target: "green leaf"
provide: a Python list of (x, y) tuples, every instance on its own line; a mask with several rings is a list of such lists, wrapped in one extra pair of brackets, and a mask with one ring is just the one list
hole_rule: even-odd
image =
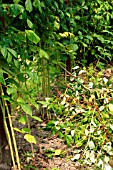
[(71, 45), (74, 52), (75, 51), (78, 49), (78, 45), (77, 44), (73, 44)]
[(83, 144), (83, 142), (82, 141), (78, 141), (76, 144), (77, 149), (78, 148), (82, 146)]
[(27, 104), (25, 102), (20, 96), (17, 100), (17, 101), (20, 105), (24, 112), (31, 116), (32, 116), (32, 111), (31, 107)]
[(40, 58), (44, 58), (43, 57), (47, 59), (49, 59), (49, 55), (43, 50), (40, 48), (39, 49), (39, 54)]
[(46, 126), (49, 126), (47, 127), (51, 126), (50, 127), (56, 125), (55, 124), (55, 121), (54, 120), (50, 120), (52, 121), (48, 122)]
[(31, 133), (31, 129), (27, 128), (22, 128), (22, 132), (25, 133)]
[(14, 78), (8, 78), (8, 83), (14, 84), (15, 85), (19, 88), (20, 87), (19, 83), (14, 80)]
[(18, 55), (16, 51), (10, 48), (7, 48), (10, 53), (16, 58), (18, 58)]
[(33, 9), (31, 0), (26, 0), (25, 5), (27, 11), (31, 12)]
[(34, 7), (39, 8), (37, 9), (41, 12), (39, 13), (42, 13), (42, 9), (40, 0), (34, 0), (33, 5)]
[(32, 116), (32, 109), (26, 104), (20, 104), (22, 109), (23, 109), (24, 112), (31, 116)]
[(25, 78), (24, 75), (26, 74), (23, 73), (21, 73), (17, 75), (18, 80), (21, 82), (25, 82)]
[(37, 101), (38, 103), (43, 105), (47, 105), (47, 102), (43, 101)]
[(22, 103), (26, 104), (25, 103), (25, 102), (20, 96), (17, 100), (17, 102)]
[(0, 83), (3, 83), (1, 84), (6, 85), (6, 83), (4, 79), (2, 69), (0, 69)]
[(32, 99), (30, 99), (31, 104), (34, 106), (38, 109), (39, 109), (39, 104), (38, 104)]
[(24, 136), (24, 140), (25, 138), (27, 142), (36, 144), (36, 140), (35, 137), (29, 134), (27, 134)]
[(87, 38), (92, 41), (93, 41), (93, 37), (88, 35), (85, 37)]
[(31, 30), (25, 30), (27, 37), (30, 41), (36, 44), (40, 41), (40, 38)]
[(9, 96), (5, 95), (4, 95), (0, 97), (4, 98), (3, 99), (12, 103), (14, 102)]
[(84, 47), (87, 47), (87, 44), (83, 42), (82, 43)]
[(18, 60), (14, 59), (14, 63), (18, 71), (20, 70), (20, 62)]
[(58, 135), (62, 140), (63, 134), (59, 129), (58, 134)]
[(33, 28), (33, 24), (27, 17), (27, 23), (30, 29), (31, 28), (32, 29)]
[(15, 94), (17, 93), (17, 88), (12, 87), (8, 87), (7, 90), (8, 95)]
[(72, 136), (70, 135), (65, 135), (66, 142), (69, 147), (72, 141)]
[(64, 0), (60, 0), (60, 1), (63, 5), (64, 1)]
[(22, 130), (21, 130), (18, 128), (13, 128), (14, 130), (18, 132), (23, 133)]
[(13, 16), (15, 17), (19, 14), (24, 12), (24, 7), (22, 5), (18, 4), (11, 4), (10, 6), (12, 13), (13, 11)]
[(14, 3), (17, 4), (22, 1), (20, 0), (13, 0)]
[(7, 60), (9, 64), (12, 60), (12, 56), (11, 53), (8, 52), (8, 55)]
[(27, 123), (27, 119), (26, 116), (22, 115), (18, 120), (18, 122), (19, 122), (24, 125)]
[(6, 58), (7, 54), (7, 48), (4, 46), (5, 47), (1, 48), (1, 52), (4, 58)]
[(94, 36), (95, 37), (102, 42), (104, 42), (104, 39), (102, 35), (99, 35), (95, 33)]
[(43, 122), (42, 119), (36, 116), (32, 116), (30, 117), (40, 122)]

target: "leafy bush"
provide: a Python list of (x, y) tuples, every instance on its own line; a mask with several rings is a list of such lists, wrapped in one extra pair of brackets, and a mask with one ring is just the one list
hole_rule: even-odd
[[(90, 165), (94, 164), (99, 167), (103, 167), (108, 164), (108, 162), (113, 153), (112, 140), (113, 120), (112, 122), (113, 106), (113, 99), (112, 101), (113, 91), (112, 83), (110, 78), (105, 77), (104, 72), (100, 71), (99, 73), (96, 69), (92, 70), (92, 65), (90, 65), (88, 69), (80, 70), (76, 71), (76, 76), (78, 72), (78, 76), (75, 77), (83, 83), (85, 88), (78, 84), (74, 78), (72, 78), (72, 82), (69, 83), (65, 93), (51, 103), (52, 98), (48, 104), (48, 109), (56, 115), (56, 119), (49, 122), (46, 127), (47, 129), (51, 129), (54, 134), (58, 133), (58, 136), (66, 142), (68, 146), (73, 148), (73, 152), (74, 156), (71, 160), (79, 161), (86, 165), (86, 164)], [(110, 76), (108, 72), (107, 76)]]

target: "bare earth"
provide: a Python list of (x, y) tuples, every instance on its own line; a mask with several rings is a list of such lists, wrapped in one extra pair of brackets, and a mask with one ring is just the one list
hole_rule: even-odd
[[(35, 170), (86, 170), (93, 170), (92, 167), (84, 168), (86, 167), (81, 166), (79, 162), (75, 162), (71, 160), (73, 152), (73, 147), (68, 148), (66, 144), (56, 135), (52, 136), (51, 132), (43, 130), (42, 126), (45, 126), (44, 123), (42, 125), (36, 121), (33, 121), (32, 119), (31, 125), (32, 135), (34, 135), (37, 141), (37, 143), (38, 144), (34, 145), (34, 151), (35, 157), (33, 160), (30, 154), (27, 155), (29, 156), (25, 156), (28, 152), (31, 153), (31, 145), (24, 139), (23, 134), (16, 132), (16, 136), (19, 153), (22, 166), (22, 169), (26, 169), (25, 166), (27, 166), (31, 164), (35, 166), (36, 167)], [(49, 150), (58, 150), (63, 150), (65, 154), (63, 157), (57, 156), (53, 156), (50, 160), (46, 155), (46, 151)], [(24, 127), (23, 125), (18, 125), (17, 125), (18, 123), (15, 125), (18, 126), (19, 126), (20, 129)], [(33, 169), (32, 166), (27, 169), (31, 170)]]

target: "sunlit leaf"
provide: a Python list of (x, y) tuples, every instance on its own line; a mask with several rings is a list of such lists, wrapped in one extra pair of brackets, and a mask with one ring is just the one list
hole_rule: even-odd
[(7, 54), (7, 49), (5, 45), (2, 49), (1, 47), (1, 52), (4, 58), (6, 58)]
[(71, 136), (73, 137), (75, 133), (75, 130), (71, 130)]
[(32, 29), (33, 28), (33, 24), (27, 17), (27, 23), (30, 29), (31, 28)]
[(87, 72), (83, 71), (85, 70), (80, 70), (78, 74), (79, 75), (80, 75)]
[(26, 116), (22, 115), (18, 120), (18, 122), (22, 123), (24, 126), (27, 122), (27, 120)]
[(109, 125), (113, 132), (113, 125), (111, 124)]
[(93, 88), (93, 82), (90, 82), (88, 86), (90, 87), (88, 88)]
[(83, 142), (82, 141), (78, 141), (76, 144), (77, 149), (78, 148), (82, 146), (83, 144)]
[(109, 103), (109, 109), (112, 113), (113, 111), (113, 104)]
[(18, 58), (17, 52), (14, 50), (10, 48), (7, 48), (10, 53), (16, 58)]
[(49, 104), (45, 101), (36, 101), (40, 104), (45, 105)]
[(103, 167), (104, 163), (100, 158), (99, 161), (97, 165), (99, 168), (100, 166)]
[(92, 125), (90, 128), (90, 133), (93, 133), (95, 129)]
[(40, 48), (39, 49), (39, 54), (40, 58), (44, 58), (49, 59), (49, 55), (46, 53), (48, 52), (46, 52)]
[(105, 107), (106, 106), (100, 106), (99, 109), (101, 111), (103, 111)]
[(33, 9), (31, 0), (26, 0), (25, 5), (27, 11), (31, 12)]
[(25, 30), (27, 37), (30, 41), (36, 44), (40, 41), (39, 35), (38, 37), (32, 30)]
[(89, 141), (89, 143), (88, 144), (90, 149), (94, 149), (95, 147), (94, 142), (93, 141)]
[(35, 137), (29, 134), (27, 134), (24, 136), (24, 140), (25, 138), (27, 142), (36, 144), (36, 140)]
[(55, 150), (54, 156), (55, 155), (56, 156), (57, 154), (57, 156), (61, 154), (62, 150), (59, 149)]
[(72, 161), (77, 160), (79, 160), (80, 156), (80, 154), (74, 154), (76, 155), (72, 158), (71, 159)]
[(80, 66), (76, 66), (72, 68), (73, 70), (77, 70), (79, 67)]
[(92, 150), (91, 149), (90, 155), (90, 159), (92, 163), (95, 163), (96, 159), (95, 158), (95, 152)]
[(23, 109), (24, 112), (31, 116), (32, 116), (32, 110), (30, 106), (26, 104), (20, 104), (22, 109)]
[(85, 130), (85, 135), (88, 136), (89, 134), (89, 132), (86, 128)]
[(23, 99), (20, 97), (18, 97), (17, 102), (21, 103), (25, 103), (24, 99)]
[(92, 118), (91, 123), (96, 129), (97, 126), (93, 120)]
[(14, 130), (18, 132), (23, 133), (22, 130), (21, 130), (18, 128), (13, 128)]
[(8, 52), (8, 55), (7, 60), (9, 64), (12, 60), (12, 54)]
[(105, 77), (104, 76), (103, 80), (106, 84), (108, 81), (109, 80)]
[(36, 109), (39, 109), (39, 104), (38, 104), (32, 99), (30, 99), (32, 105), (36, 107)]
[(28, 128), (22, 128), (22, 132), (25, 133), (31, 133), (31, 130)]
[(32, 116), (30, 117), (40, 122), (42, 122), (42, 119), (36, 116)]

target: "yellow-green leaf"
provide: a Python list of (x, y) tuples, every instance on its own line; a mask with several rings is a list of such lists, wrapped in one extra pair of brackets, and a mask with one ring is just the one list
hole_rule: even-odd
[(55, 149), (55, 154), (53, 155), (60, 155), (62, 151), (63, 150), (58, 149), (56, 151)]
[(40, 48), (39, 49), (39, 54), (40, 58), (44, 58), (43, 57), (47, 59), (49, 59), (49, 55), (43, 50)]
[(21, 103), (25, 103), (25, 101), (20, 97), (18, 97), (17, 102)]
[(18, 132), (23, 133), (22, 130), (21, 130), (17, 128), (13, 128), (14, 130)]
[(22, 123), (24, 126), (27, 122), (27, 120), (26, 116), (22, 115), (18, 120), (18, 122)]
[(30, 41), (36, 44), (40, 41), (39, 35), (38, 37), (32, 30), (25, 30), (27, 37)]
[(22, 132), (25, 133), (31, 133), (31, 130), (28, 128), (22, 128)]
[(31, 0), (26, 0), (25, 5), (27, 11), (31, 12), (33, 9)]
[(29, 134), (27, 134), (24, 136), (24, 140), (25, 138), (27, 142), (36, 144), (36, 140), (35, 137)]
[(18, 55), (16, 51), (10, 48), (7, 48), (10, 53), (16, 58), (18, 58)]
[(21, 107), (25, 113), (26, 112), (28, 115), (32, 116), (32, 109), (26, 104), (21, 104)]
[(109, 109), (112, 113), (113, 111), (113, 104), (110, 103), (109, 105)]
[(43, 122), (42, 119), (36, 116), (32, 116), (30, 117), (40, 122)]

